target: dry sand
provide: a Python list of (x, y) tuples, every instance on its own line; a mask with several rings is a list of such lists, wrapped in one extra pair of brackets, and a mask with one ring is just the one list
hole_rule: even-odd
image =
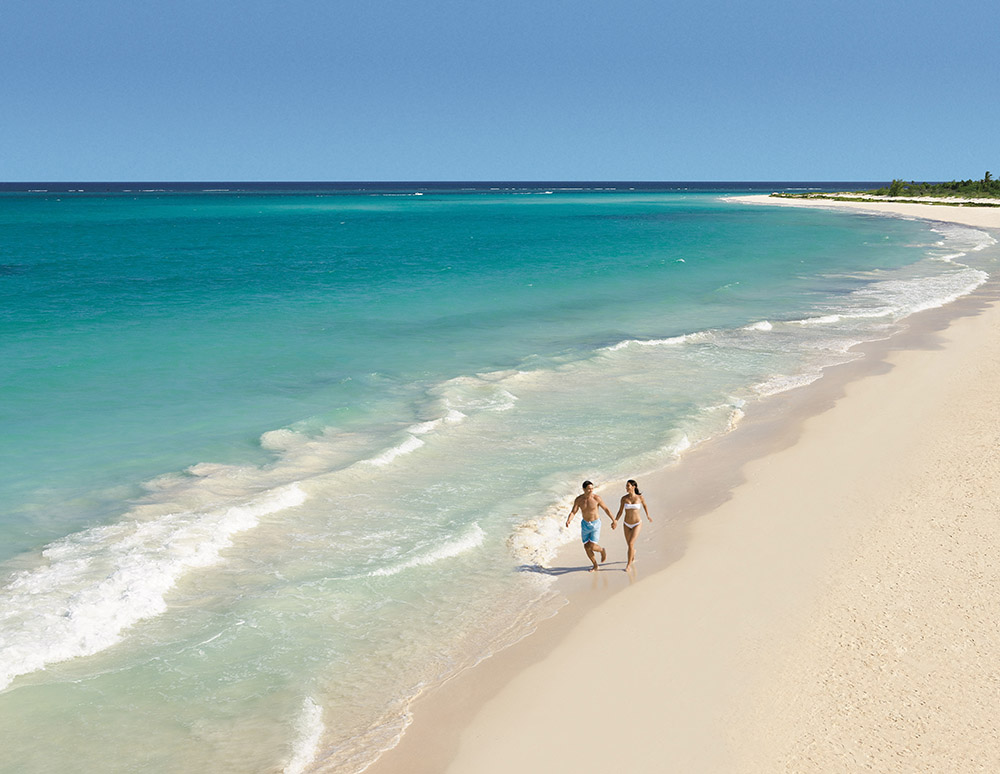
[[(1000, 772), (1000, 406), (1000, 288), (994, 283), (949, 308), (915, 315), (910, 333), (870, 348), (864, 361), (832, 370), (817, 384), (789, 393), (703, 455), (702, 475), (689, 476), (702, 493), (701, 510), (679, 499), (677, 470), (641, 482), (663, 536), (676, 538), (677, 553), (655, 549), (652, 531), (640, 548), (638, 583), (618, 569), (565, 577), (572, 608), (532, 637), (452, 681), (416, 709), (416, 721), (401, 745), (373, 767), (370, 772), (639, 772)], [(859, 208), (1000, 229), (1000, 211), (866, 202)], [(623, 554), (620, 533), (605, 530), (605, 542)], [(720, 468), (707, 463), (708, 456), (727, 459)], [(644, 563), (665, 568), (643, 576)], [(857, 207), (824, 201), (810, 206)]]
[(765, 195), (729, 196), (729, 201), (757, 204), (798, 207), (812, 207), (872, 212), (956, 223), (990, 229), (1000, 229), (1000, 207), (972, 206), (958, 206), (962, 203), (973, 203), (980, 200), (952, 198), (947, 203), (931, 204), (922, 204), (909, 202), (877, 201), (841, 201), (818, 199), (791, 199), (772, 197)]

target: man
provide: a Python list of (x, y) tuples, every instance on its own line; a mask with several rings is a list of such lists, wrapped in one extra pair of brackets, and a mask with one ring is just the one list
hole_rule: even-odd
[(601, 525), (599, 508), (603, 509), (611, 519), (611, 513), (601, 497), (593, 492), (594, 486), (590, 480), (583, 482), (582, 486), (584, 493), (576, 497), (573, 506), (566, 523), (568, 528), (577, 510), (581, 511), (582, 520), (581, 525), (581, 534), (586, 554), (593, 564), (591, 572), (598, 571), (598, 563), (595, 557), (595, 552), (600, 552), (602, 564), (606, 558), (606, 550), (598, 544)]

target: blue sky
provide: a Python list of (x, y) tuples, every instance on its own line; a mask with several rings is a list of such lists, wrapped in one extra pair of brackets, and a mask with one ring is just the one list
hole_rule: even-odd
[(1000, 63), (995, 38), (1000, 22), (997, 0), (566, 0), (329, 0), (159, 0), (4, 0), (0, 17), (0, 180), (846, 180), (979, 178), (988, 169), (1000, 177)]

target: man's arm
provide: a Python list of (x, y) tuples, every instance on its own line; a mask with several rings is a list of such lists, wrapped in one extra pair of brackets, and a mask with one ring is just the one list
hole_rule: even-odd
[(573, 507), (567, 519), (566, 523), (566, 527), (569, 527), (572, 519), (575, 514), (580, 508), (580, 499), (578, 496), (574, 501)]

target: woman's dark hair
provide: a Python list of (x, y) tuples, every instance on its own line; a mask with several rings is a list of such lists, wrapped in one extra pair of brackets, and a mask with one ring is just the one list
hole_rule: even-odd
[(636, 481), (632, 479), (627, 480), (627, 484), (632, 484), (635, 490), (635, 494), (637, 495), (641, 495), (638, 485)]

